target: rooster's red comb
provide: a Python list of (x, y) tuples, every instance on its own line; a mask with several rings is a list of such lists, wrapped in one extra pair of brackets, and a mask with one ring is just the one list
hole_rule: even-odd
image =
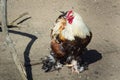
[(69, 17), (71, 13), (73, 13), (72, 9), (71, 11), (70, 9), (67, 13), (67, 17), (66, 15), (67, 19)]

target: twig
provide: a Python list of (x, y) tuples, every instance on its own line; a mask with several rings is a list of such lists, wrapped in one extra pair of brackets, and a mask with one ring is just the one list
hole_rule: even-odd
[[(26, 12), (24, 13), (23, 13), (16, 18), (10, 23), (8, 24), (7, 25), (8, 28), (14, 28), (12, 27), (17, 28), (21, 29), (19, 28), (22, 26), (24, 25), (19, 25), (22, 23), (27, 20), (31, 18), (31, 16), (27, 15), (30, 13)], [(0, 24), (1, 25), (1, 21)], [(0, 26), (0, 27), (1, 27), (2, 26)]]
[(19, 16), (19, 17), (14, 20), (10, 23), (10, 25), (14, 25), (15, 22), (19, 19), (26, 15), (28, 15), (28, 12), (24, 13), (20, 15)]
[(29, 63), (24, 66), (30, 66), (41, 65), (43, 63), (39, 60), (31, 60), (30, 63)]

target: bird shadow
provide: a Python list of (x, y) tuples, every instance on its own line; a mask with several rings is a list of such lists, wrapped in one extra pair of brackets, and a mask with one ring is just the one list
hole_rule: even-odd
[[(31, 41), (30, 41), (25, 49), (24, 54), (24, 64), (27, 76), (27, 79), (29, 80), (33, 80), (32, 73), (32, 69), (30, 62), (31, 62), (30, 57), (29, 58), (31, 48), (33, 44), (37, 38), (37, 37), (31, 34), (30, 34), (23, 32), (12, 30), (8, 30), (10, 34), (11, 33), (21, 35), (27, 37), (31, 39)], [(2, 31), (0, 27), (0, 33)], [(16, 26), (12, 26), (10, 27), (14, 27)], [(30, 65), (31, 66), (28, 66), (26, 65)]]
[(102, 58), (102, 54), (100, 53), (96, 50), (88, 50), (83, 54), (82, 53), (81, 58), (85, 63), (89, 64), (88, 65), (98, 61), (99, 60), (103, 59)]

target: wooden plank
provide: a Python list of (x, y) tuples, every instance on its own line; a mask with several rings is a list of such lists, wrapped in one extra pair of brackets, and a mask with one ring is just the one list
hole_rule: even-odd
[(10, 48), (10, 52), (12, 55), (14, 62), (17, 67), (18, 71), (19, 69), (20, 74), (23, 79), (23, 80), (27, 80), (26, 73), (24, 67), (21, 63), (18, 57), (17, 52), (13, 44), (13, 42), (9, 35), (7, 25), (7, 0), (1, 0), (1, 8), (2, 12), (1, 10), (2, 18), (2, 30), (3, 34), (5, 37), (5, 41), (9, 47)]

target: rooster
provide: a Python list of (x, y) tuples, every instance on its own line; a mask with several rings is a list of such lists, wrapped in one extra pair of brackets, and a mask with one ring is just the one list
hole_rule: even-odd
[(92, 34), (90, 30), (84, 22), (81, 16), (77, 13), (71, 10), (66, 12), (62, 12), (62, 13), (56, 20), (54, 26), (51, 31), (51, 50), (52, 50), (50, 55), (44, 60), (43, 61), (43, 67), (42, 67), (46, 72), (52, 69), (52, 67), (56, 68), (57, 66), (57, 70), (59, 67), (60, 69), (62, 65), (60, 65), (60, 63), (62, 64), (66, 64), (66, 66), (71, 67), (73, 72), (77, 72), (78, 73), (83, 70), (83, 68), (85, 67), (81, 66), (82, 61), (80, 56), (83, 54), (87, 46), (90, 42), (92, 37)]

